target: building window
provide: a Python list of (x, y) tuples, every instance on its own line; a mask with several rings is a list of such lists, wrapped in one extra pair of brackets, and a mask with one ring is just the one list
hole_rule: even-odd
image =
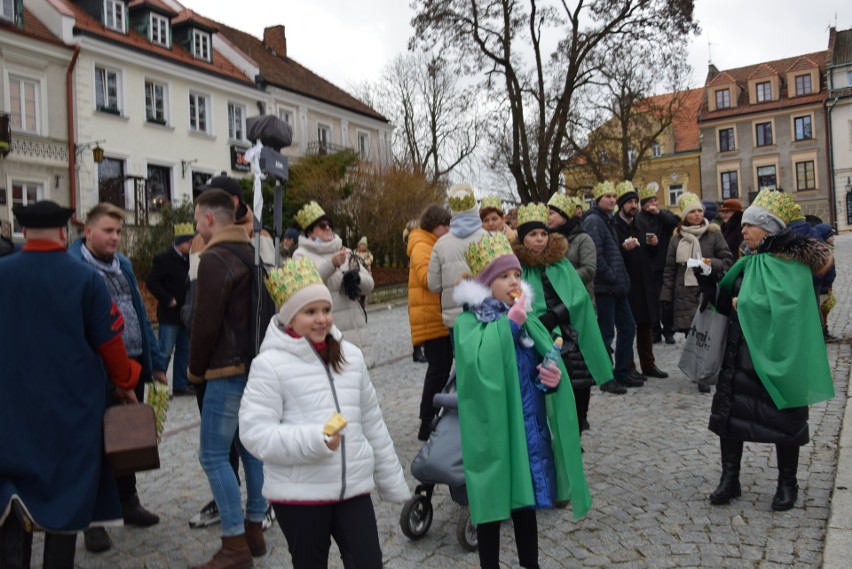
[(145, 88), (146, 121), (163, 125), (167, 124), (165, 105), (165, 95), (166, 89), (165, 85), (156, 82), (146, 81)]
[(211, 61), (210, 52), (210, 38), (209, 34), (198, 30), (192, 30), (192, 52), (195, 57), (207, 61)]
[(719, 130), (719, 144), (720, 152), (726, 152), (736, 150), (735, 146), (734, 127)]
[(105, 26), (115, 31), (123, 33), (125, 32), (125, 6), (123, 2), (116, 0), (104, 0), (104, 22)]
[(40, 83), (34, 80), (21, 78), (9, 75), (10, 99), (10, 125), (12, 130), (37, 134), (39, 129)]
[(230, 103), (228, 105), (228, 113), (229, 139), (242, 141), (244, 138), (245, 110), (243, 106)]
[(110, 203), (122, 209), (126, 208), (125, 195), (125, 185), (124, 162), (120, 160), (106, 157), (97, 165), (98, 171), (98, 183), (99, 201)]
[(330, 141), (331, 135), (331, 130), (329, 126), (321, 124), (317, 124), (317, 140), (319, 144), (320, 149), (325, 150), (327, 146)]
[(365, 161), (369, 160), (371, 155), (370, 148), (370, 134), (362, 132), (358, 132), (357, 137), (358, 151), (360, 160)]
[(668, 189), (669, 205), (672, 206), (676, 206), (678, 198), (683, 194), (683, 184), (671, 184)]
[(716, 104), (716, 108), (719, 109), (729, 108), (731, 106), (730, 89), (723, 89), (715, 91)]
[(147, 170), (147, 196), (150, 211), (159, 211), (162, 206), (171, 202), (171, 168), (163, 166), (148, 165)]
[(628, 162), (631, 168), (635, 165), (638, 159), (638, 151), (631, 145), (628, 149)]
[(727, 171), (721, 173), (722, 199), (739, 198), (738, 189), (738, 175), (737, 171)]
[(15, 8), (15, 0), (2, 0), (0, 3), (0, 19), (8, 21), (14, 21), (15, 19), (14, 6)]
[(279, 112), (279, 118), (286, 123), (292, 127), (290, 128), (294, 128), (294, 115), (292, 111), (285, 109), (279, 109), (278, 114)]
[(95, 67), (95, 97), (97, 110), (114, 114), (120, 114), (119, 103), (119, 72), (101, 67)]
[(794, 120), (794, 127), (795, 139), (796, 141), (812, 139), (812, 127), (811, 118), (808, 114), (807, 116), (795, 117)]
[(189, 93), (190, 111), (190, 127), (192, 131), (208, 133), (208, 99), (206, 96), (194, 93)]
[(772, 131), (772, 122), (767, 122), (765, 123), (759, 123), (755, 125), (756, 135), (755, 146), (765, 146), (773, 144)]
[(760, 190), (768, 188), (774, 190), (777, 186), (776, 168), (773, 164), (772, 166), (763, 166), (757, 168), (758, 188)]
[(150, 15), (150, 28), (151, 32), (150, 37), (151, 42), (157, 44), (167, 47), (170, 45), (169, 38), (169, 23), (168, 19), (158, 14), (152, 13)]
[(796, 94), (797, 96), (801, 95), (810, 94), (812, 91), (812, 79), (810, 73), (805, 75), (800, 75), (795, 77)]
[(213, 175), (210, 173), (197, 171), (193, 170), (191, 174), (191, 178), (192, 188), (195, 189), (205, 185), (212, 179)]
[(756, 92), (757, 102), (766, 102), (772, 100), (771, 87), (771, 83), (768, 81), (764, 82), (758, 83), (756, 85)]
[(657, 141), (655, 141), (652, 146), (652, 156), (654, 157), (658, 157), (662, 156), (662, 145)]
[[(31, 205), (43, 199), (43, 185), (34, 183), (12, 181), (12, 207), (25, 206)], [(22, 229), (16, 217), (13, 223), (13, 232), (21, 237)]]
[(796, 176), (797, 190), (799, 191), (816, 189), (815, 174), (815, 165), (814, 161), (796, 162)]

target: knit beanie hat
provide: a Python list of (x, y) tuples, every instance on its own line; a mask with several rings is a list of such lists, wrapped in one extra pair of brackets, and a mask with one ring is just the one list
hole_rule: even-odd
[(639, 195), (631, 181), (621, 181), (616, 187), (617, 205), (619, 209), (623, 208), (624, 204), (632, 199), (639, 199)]
[(518, 225), (517, 229), (518, 237), (518, 241), (522, 243), (527, 234), (534, 229), (548, 229), (547, 223), (549, 215), (548, 206), (542, 203), (532, 203), (523, 205), (518, 208)]
[(288, 326), (298, 312), (307, 305), (313, 302), (322, 300), (332, 304), (331, 294), (323, 282), (313, 261), (307, 257), (296, 260), (288, 260), (279, 268), (275, 268), (270, 271), (265, 282), (266, 286), (279, 309), (278, 315), (279, 321), (283, 326)]
[(478, 213), (476, 199), (472, 187), (468, 184), (455, 184), (448, 190), (448, 200), (452, 216), (454, 217), (460, 214), (473, 213)]
[(831, 237), (837, 235), (836, 231), (831, 225), (822, 223), (824, 224), (818, 224), (813, 228), (824, 242)]
[(688, 213), (697, 210), (703, 210), (704, 208), (698, 195), (690, 192), (685, 192), (677, 199), (677, 204), (681, 211), (680, 216), (682, 220), (685, 220)]
[(464, 255), (472, 274), (477, 282), (488, 287), (500, 274), (513, 269), (520, 271), (522, 270), (519, 260), (514, 254), (507, 238), (501, 233), (487, 234), (478, 242), (471, 243)]
[(483, 198), (480, 203), (479, 214), (480, 218), (482, 219), (491, 212), (496, 212), (502, 216), (503, 214), (503, 206), (502, 201), (498, 195), (490, 195)]
[(790, 215), (790, 205), (785, 195), (781, 192), (765, 188), (759, 192), (753, 203), (743, 212), (742, 224), (747, 224), (759, 227), (771, 234), (776, 234), (786, 228), (787, 222), (783, 219)]
[(601, 183), (596, 184), (593, 189), (593, 195), (595, 200), (598, 201), (605, 195), (612, 194), (616, 194), (616, 190), (614, 184), (610, 181), (606, 181)]
[(195, 231), (192, 223), (183, 223), (181, 224), (175, 224), (174, 229), (174, 238), (173, 242), (176, 246), (186, 242), (191, 241), (194, 237)]

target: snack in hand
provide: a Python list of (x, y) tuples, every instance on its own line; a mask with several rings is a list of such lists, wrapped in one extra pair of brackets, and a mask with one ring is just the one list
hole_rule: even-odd
[(346, 419), (339, 413), (335, 412), (332, 416), (330, 420), (326, 423), (323, 429), (323, 434), (328, 436), (332, 436), (338, 432), (347, 425)]
[(711, 259), (709, 258), (702, 258), (702, 260), (705, 264), (710, 265), (711, 263)]
[(523, 292), (516, 290), (509, 292), (509, 296), (516, 301), (519, 299)]

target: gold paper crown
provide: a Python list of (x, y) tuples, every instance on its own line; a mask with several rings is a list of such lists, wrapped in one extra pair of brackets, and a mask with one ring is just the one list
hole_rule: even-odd
[(571, 197), (565, 194), (556, 191), (547, 202), (547, 206), (552, 207), (558, 210), (568, 217), (572, 217), (576, 204), (573, 203)]
[(326, 215), (326, 212), (321, 208), (317, 202), (311, 201), (303, 206), (297, 213), (294, 218), (297, 224), (304, 230), (306, 229), (319, 218)]
[(517, 221), (518, 226), (532, 222), (540, 222), (547, 225), (549, 214), (548, 205), (541, 203), (531, 203), (529, 204), (522, 205), (518, 208)]
[(278, 309), (297, 292), (311, 285), (324, 285), (314, 262), (309, 258), (305, 257), (297, 260), (288, 260), (279, 268), (275, 268), (269, 271), (265, 284)]
[(657, 197), (657, 189), (653, 186), (649, 185), (639, 191), (639, 200), (643, 200)]
[(465, 259), (473, 275), (477, 276), (493, 262), (501, 256), (514, 254), (512, 248), (504, 234), (500, 233), (486, 235), (478, 242), (472, 243), (464, 253)]
[(474, 195), (472, 187), (468, 184), (455, 184), (450, 189), (448, 193), (448, 202), (452, 212), (464, 212), (475, 208), (476, 204), (476, 199)]
[(690, 192), (685, 192), (677, 199), (677, 204), (682, 213), (684, 211), (689, 207), (696, 204), (703, 209), (703, 206), (700, 199), (698, 195)]
[(495, 209), (501, 212), (503, 211), (503, 206), (502, 201), (500, 197), (496, 195), (490, 195), (483, 198), (480, 202), (480, 211), (487, 209)]
[(174, 236), (176, 237), (193, 236), (195, 233), (194, 227), (192, 223), (181, 223), (174, 226)]
[(631, 181), (626, 180), (619, 183), (615, 186), (616, 194), (617, 197), (620, 198), (626, 194), (632, 192), (636, 192), (635, 188)]
[(763, 188), (759, 193), (751, 205), (763, 208), (767, 211), (781, 220), (786, 224), (795, 219), (796, 211), (798, 205), (792, 195), (766, 188)]
[(785, 193), (784, 196), (788, 196), (788, 200), (790, 203), (790, 219), (784, 219), (785, 223), (789, 224), (794, 221), (800, 220), (804, 220), (805, 216), (801, 207), (795, 200), (794, 195)]
[(593, 195), (596, 200), (607, 194), (615, 194), (616, 192), (615, 187), (611, 181), (607, 181), (600, 183), (596, 184), (593, 189)]

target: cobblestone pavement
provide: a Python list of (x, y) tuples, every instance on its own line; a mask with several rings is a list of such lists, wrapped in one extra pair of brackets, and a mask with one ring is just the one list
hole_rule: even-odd
[[(799, 472), (800, 496), (795, 509), (777, 514), (770, 509), (776, 475), (773, 446), (747, 443), (743, 459), (742, 497), (728, 506), (710, 507), (706, 497), (719, 480), (718, 438), (706, 429), (711, 396), (699, 393), (675, 366), (684, 340), (680, 335), (676, 345), (655, 344), (658, 366), (672, 374), (669, 379), (651, 379), (648, 384), (619, 397), (594, 390), (590, 411), (591, 430), (583, 436), (585, 467), (594, 502), (591, 513), (575, 523), (567, 510), (539, 512), (541, 567), (597, 567), (620, 568), (671, 567), (745, 567), (749, 568), (820, 567), (836, 469), (837, 441), (845, 406), (852, 349), (847, 341), (828, 346), (838, 396), (810, 409), (811, 443), (802, 449)], [(197, 460), (198, 414), (193, 397), (173, 399), (161, 449), (162, 469), (138, 475), (142, 504), (161, 516), (161, 523), (145, 530), (131, 527), (110, 529), (115, 546), (110, 552), (96, 555), (86, 552), (79, 538), (77, 561), (80, 568), (181, 568), (206, 561), (219, 546), (219, 528), (189, 529), (187, 522), (210, 498), (209, 486)], [(415, 482), (407, 470), (420, 445), (416, 440), (418, 404), (426, 364), (412, 363), (406, 306), (371, 312), (369, 319), (380, 364), (372, 373), (385, 417), (413, 490)], [(390, 568), (477, 568), (477, 554), (463, 551), (456, 540), (456, 522), (461, 508), (451, 501), (446, 487), (438, 487), (433, 498), (434, 522), (424, 539), (412, 542), (399, 530), (400, 505), (382, 502), (374, 496), (386, 566)], [(848, 315), (852, 300), (852, 234), (838, 238), (838, 304), (830, 318), (832, 333), (852, 340)], [(259, 568), (291, 568), (283, 534), (276, 525), (265, 533), (270, 552), (254, 564)], [(516, 563), (510, 524), (504, 524), (502, 547), (504, 568)], [(334, 545), (329, 567), (342, 567)], [(40, 536), (33, 557), (40, 562)]]

